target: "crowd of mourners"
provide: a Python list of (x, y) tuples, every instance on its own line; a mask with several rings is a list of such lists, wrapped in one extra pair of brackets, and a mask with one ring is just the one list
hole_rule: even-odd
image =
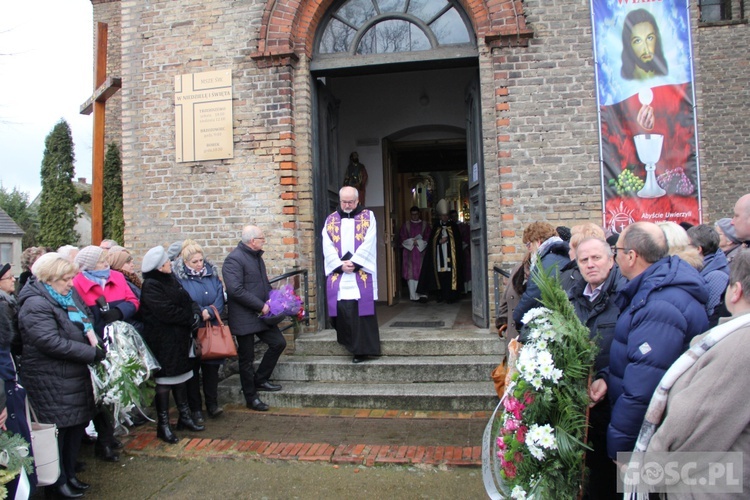
[[(510, 274), (495, 324), (508, 345), (513, 338), (524, 341), (523, 315), (540, 304), (541, 293), (533, 277), (541, 271), (557, 273), (580, 321), (588, 328), (599, 349), (591, 385), (588, 442), (592, 449), (585, 455), (589, 472), (583, 497), (593, 499), (617, 498), (618, 452), (750, 452), (750, 407), (744, 403), (750, 395), (750, 386), (742, 375), (750, 364), (750, 250), (750, 193), (737, 200), (733, 215), (709, 224), (635, 222), (609, 237), (601, 226), (591, 223), (556, 228), (546, 222), (533, 222), (522, 232), (527, 254)], [(750, 460), (743, 461), (743, 484), (750, 484)]]
[[(588, 327), (599, 348), (590, 391), (591, 403), (586, 498), (615, 498), (617, 453), (634, 451), (750, 451), (750, 407), (741, 403), (750, 396), (742, 375), (750, 361), (750, 251), (750, 193), (737, 200), (733, 216), (693, 227), (688, 224), (637, 222), (608, 237), (601, 227), (589, 222), (557, 229), (547, 222), (533, 222), (523, 232), (526, 255), (511, 273), (495, 323), (505, 341), (524, 336), (523, 317), (542, 297), (533, 275), (542, 271), (557, 273), (581, 322)], [(77, 459), (82, 443), (93, 443), (98, 458), (117, 463), (121, 446), (111, 414), (95, 403), (89, 367), (106, 359), (105, 330), (113, 322), (126, 321), (141, 335), (161, 366), (155, 374), (157, 437), (171, 444), (179, 441), (169, 418), (170, 397), (175, 401), (178, 417), (176, 430), (204, 431), (207, 417), (218, 418), (223, 411), (218, 402), (219, 371), (225, 360), (201, 360), (193, 338), (200, 324), (219, 321), (228, 299), (237, 303), (233, 322), (270, 345), (259, 370), (253, 373), (252, 342), (239, 342), (240, 360), (244, 391), (250, 409), (263, 412), (269, 407), (257, 398), (257, 391), (282, 389), (268, 380), (285, 343), (277, 328), (251, 322), (269, 309), (265, 303), (270, 289), (262, 259), (264, 236), (258, 227), (246, 226), (240, 244), (225, 262), (226, 291), (216, 266), (206, 259), (202, 247), (192, 239), (152, 248), (143, 257), (137, 274), (132, 253), (112, 240), (105, 240), (98, 246), (25, 249), (18, 280), (9, 263), (0, 268), (0, 426), (31, 440), (25, 415), (27, 400), (40, 421), (57, 424), (61, 475), (50, 491), (61, 498), (80, 498), (90, 486), (76, 477), (86, 466)], [(141, 425), (149, 419), (134, 410), (131, 425)], [(750, 460), (745, 460), (743, 477), (750, 485)], [(258, 289), (244, 289), (245, 276), (250, 276)], [(8, 485), (12, 495), (18, 479)]]
[[(30, 405), (40, 422), (57, 424), (60, 461), (60, 477), (46, 492), (61, 498), (80, 498), (90, 486), (76, 477), (86, 466), (77, 458), (82, 444), (91, 443), (99, 460), (119, 462), (119, 450), (123, 445), (115, 436), (116, 424), (110, 411), (95, 402), (89, 365), (100, 363), (106, 357), (105, 327), (119, 320), (128, 323), (140, 334), (161, 367), (155, 374), (156, 394), (153, 403), (156, 408), (158, 437), (171, 444), (178, 441), (169, 418), (170, 395), (176, 404), (178, 416), (176, 430), (204, 431), (206, 417), (217, 418), (224, 412), (218, 402), (219, 369), (226, 360), (201, 360), (196, 351), (194, 338), (198, 327), (206, 322), (217, 324), (225, 306), (224, 288), (214, 265), (206, 259), (200, 245), (191, 240), (174, 242), (167, 250), (160, 246), (152, 248), (142, 258), (140, 273), (136, 272), (133, 254), (113, 240), (104, 240), (100, 245), (81, 248), (68, 245), (55, 249), (36, 247), (27, 248), (22, 255), (21, 272), (17, 280), (9, 263), (0, 268), (0, 376), (4, 389), (0, 393), (0, 426), (31, 441), (26, 415), (26, 404)], [(128, 424), (141, 425), (149, 420), (137, 407), (133, 409)], [(10, 497), (14, 496), (18, 486), (18, 478), (8, 485)], [(33, 473), (29, 477), (32, 494), (37, 480)]]

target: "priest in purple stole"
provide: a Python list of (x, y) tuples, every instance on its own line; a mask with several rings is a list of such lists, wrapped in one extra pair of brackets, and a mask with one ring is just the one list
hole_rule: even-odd
[(420, 209), (416, 206), (410, 208), (410, 219), (404, 223), (400, 231), (400, 240), (402, 248), (402, 278), (407, 281), (411, 301), (418, 301), (427, 302), (427, 297), (423, 294), (418, 294), (416, 291), (421, 270), (424, 252), (426, 248), (431, 229), (429, 224), (421, 219)]
[(358, 204), (358, 190), (348, 185), (339, 191), (340, 203), (338, 210), (327, 217), (322, 233), (328, 313), (337, 334), (337, 341), (353, 354), (353, 363), (359, 363), (373, 356), (380, 356), (380, 338), (374, 303), (377, 297), (377, 248), (376, 221), (373, 213)]

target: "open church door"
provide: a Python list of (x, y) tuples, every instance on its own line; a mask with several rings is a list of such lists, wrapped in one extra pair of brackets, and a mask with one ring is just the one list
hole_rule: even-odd
[(326, 283), (323, 263), (321, 231), (326, 217), (338, 207), (339, 173), (337, 168), (338, 162), (338, 120), (339, 102), (326, 86), (323, 80), (318, 78), (315, 82), (315, 98), (313, 104), (313, 117), (317, 117), (313, 122), (313, 173), (313, 193), (315, 216), (316, 252), (318, 264), (316, 268), (317, 315), (319, 328), (330, 326), (326, 305)]
[(383, 222), (383, 226), (380, 230), (384, 236), (384, 246), (386, 262), (387, 283), (385, 287), (379, 284), (379, 291), (386, 289), (386, 299), (389, 306), (393, 305), (398, 302), (397, 297), (401, 281), (398, 254), (399, 250), (397, 213), (398, 211), (396, 190), (398, 184), (394, 172), (393, 157), (391, 143), (387, 138), (382, 141), (383, 159), (384, 191), (384, 210), (386, 218)]
[(487, 262), (486, 218), (485, 207), (484, 168), (482, 142), (481, 106), (478, 77), (466, 89), (466, 139), (468, 167), (470, 216), (471, 254), (472, 301), (472, 311), (473, 321), (476, 326), (483, 328), (488, 328), (489, 305), (487, 277), (488, 273)]

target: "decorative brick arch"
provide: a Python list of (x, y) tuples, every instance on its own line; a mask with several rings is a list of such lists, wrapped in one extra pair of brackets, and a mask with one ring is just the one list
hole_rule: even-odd
[[(313, 51), (313, 45), (316, 32), (323, 17), (335, 0), (269, 0), (264, 10), (256, 52), (253, 57), (257, 59), (283, 59), (304, 54), (311, 58)], [(526, 45), (533, 32), (526, 26), (522, 2), (511, 0), (488, 1), (482, 0), (457, 0), (467, 14), (478, 39), (484, 38), (488, 46), (513, 45)]]

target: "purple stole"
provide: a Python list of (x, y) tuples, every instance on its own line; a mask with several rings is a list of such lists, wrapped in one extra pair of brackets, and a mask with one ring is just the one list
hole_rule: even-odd
[[(362, 269), (360, 269), (354, 273), (360, 296), (358, 303), (360, 316), (369, 316), (375, 314), (374, 303), (374, 290), (371, 276)], [(328, 311), (330, 317), (337, 317), (337, 299), (342, 273), (332, 272), (326, 279)], [(328, 236), (333, 243), (340, 258), (342, 257), (341, 242), (341, 216), (337, 211), (328, 216), (325, 225)], [(354, 216), (355, 226), (355, 239), (354, 243), (355, 253), (364, 240), (370, 225), (370, 210), (363, 210), (358, 214)]]

